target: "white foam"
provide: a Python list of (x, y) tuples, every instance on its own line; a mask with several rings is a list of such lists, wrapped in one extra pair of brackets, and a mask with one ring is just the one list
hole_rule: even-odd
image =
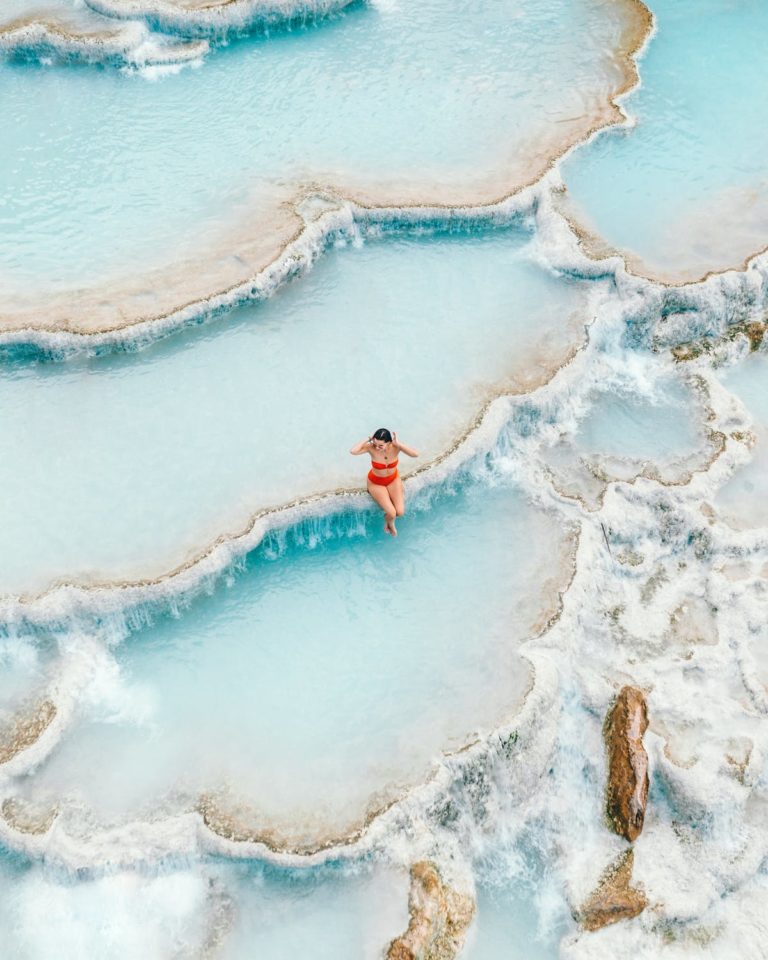
[(87, 955), (112, 960), (140, 957), (156, 960), (171, 956), (191, 956), (204, 945), (209, 909), (209, 879), (200, 871), (180, 871), (152, 877), (125, 873), (77, 883), (68, 882), (37, 868), (16, 870), (6, 868), (0, 875), (4, 945), (7, 955), (38, 960), (55, 956), (65, 960), (76, 960)]
[(209, 50), (207, 41), (172, 41), (151, 32), (141, 23), (130, 23), (98, 32), (78, 32), (77, 28), (42, 19), (31, 20), (0, 30), (0, 50), (9, 55), (37, 59), (47, 66), (58, 60), (108, 64), (146, 69), (155, 68), (180, 69), (185, 63), (198, 62)]
[[(558, 622), (526, 647), (537, 677), (522, 714), (463, 754), (443, 759), (435, 776), (371, 824), (359, 842), (307, 857), (274, 853), (262, 845), (227, 841), (205, 830), (196, 814), (72, 839), (55, 825), (43, 839), (2, 827), (7, 845), (49, 856), (69, 866), (102, 869), (106, 862), (145, 862), (161, 856), (213, 854), (304, 864), (378, 850), (401, 863), (418, 856), (459, 857), (484, 849), (484, 831), (510, 821), (534, 834), (562, 881), (565, 899), (576, 909), (623, 846), (600, 822), (605, 769), (601, 740), (602, 720), (614, 691), (628, 681), (648, 690), (651, 728), (647, 736), (653, 785), (645, 830), (636, 845), (635, 881), (643, 885), (654, 908), (646, 917), (597, 935), (567, 933), (566, 950), (573, 956), (594, 956), (602, 944), (629, 944), (650, 951), (666, 929), (683, 951), (707, 929), (722, 957), (741, 923), (754, 930), (753, 899), (761, 887), (757, 871), (766, 854), (764, 760), (768, 753), (764, 717), (768, 702), (749, 653), (748, 638), (764, 629), (766, 530), (734, 530), (700, 509), (750, 456), (749, 447), (728, 435), (748, 423), (743, 408), (713, 374), (708, 357), (677, 367), (669, 354), (657, 353), (651, 364), (626, 351), (626, 338), (651, 345), (670, 335), (665, 321), (643, 313), (637, 282), (617, 275), (617, 290), (590, 328), (590, 342), (550, 383), (529, 396), (494, 400), (476, 431), (444, 461), (410, 482), (412, 495), (450, 477), (460, 469), (480, 470), (484, 452), (493, 449), (498, 468), (510, 470), (537, 500), (582, 525), (577, 570)], [(646, 479), (609, 482), (598, 509), (590, 511), (552, 487), (541, 454), (564, 433), (574, 436), (597, 387), (613, 374), (635, 384), (638, 395), (654, 396), (657, 383), (669, 376), (693, 377), (703, 384), (708, 428), (729, 437), (722, 452), (679, 485)], [(119, 612), (125, 602), (145, 603), (152, 592), (167, 599), (182, 586), (201, 582), (199, 571), (186, 571), (173, 586), (140, 587), (91, 595), (61, 592), (41, 599), (28, 613), (41, 619), (66, 617), (75, 609)], [(717, 300), (692, 290), (702, 309), (676, 330), (688, 340), (692, 331), (725, 329), (729, 318), (718, 317)], [(299, 506), (279, 518), (281, 523), (349, 505), (349, 499), (332, 499)], [(701, 285), (720, 292), (733, 278)], [(266, 531), (250, 532), (251, 546)], [(219, 568), (220, 558), (206, 568), (207, 575)]]
[(209, 36), (221, 39), (228, 34), (261, 27), (276, 26), (298, 21), (309, 21), (326, 16), (349, 5), (354, 0), (223, 0), (217, 3), (175, 2), (171, 0), (86, 0), (88, 7), (106, 17), (118, 19), (143, 19), (155, 28), (168, 33), (190, 36)]
[[(765, 565), (768, 558), (768, 532), (763, 529), (733, 530), (702, 508), (750, 457), (749, 447), (729, 435), (751, 425), (744, 409), (715, 378), (706, 356), (684, 369), (703, 380), (712, 417), (707, 426), (728, 436), (722, 455), (692, 471), (685, 485), (645, 478), (608, 482), (603, 500), (590, 511), (552, 486), (543, 453), (586, 416), (589, 395), (612, 365), (636, 383), (637, 393), (653, 396), (657, 375), (674, 375), (671, 357), (662, 352), (679, 341), (723, 334), (731, 324), (760, 316), (766, 302), (768, 257), (756, 257), (744, 273), (730, 272), (687, 287), (669, 289), (633, 278), (617, 258), (597, 264), (583, 257), (564, 221), (551, 211), (547, 190), (535, 191), (542, 254), (556, 271), (610, 275), (615, 291), (590, 329), (590, 344), (548, 385), (527, 398), (498, 398), (460, 449), (409, 484), (411, 494), (435, 484), (492, 447), (536, 499), (582, 527), (576, 573), (557, 623), (527, 646), (537, 679), (521, 715), (461, 755), (443, 759), (434, 780), (412, 791), (369, 827), (360, 842), (305, 858), (275, 854), (260, 845), (229, 842), (206, 831), (195, 814), (159, 823), (135, 823), (122, 830), (73, 839), (55, 825), (45, 837), (32, 837), (2, 826), (6, 844), (78, 868), (103, 869), (107, 863), (147, 861), (169, 855), (223, 854), (299, 864), (378, 851), (402, 863), (419, 856), (436, 856), (459, 873), (468, 857), (487, 848), (489, 833), (508, 823), (534, 834), (573, 909), (585, 900), (604, 869), (624, 847), (600, 820), (605, 767), (601, 737), (602, 719), (617, 688), (630, 681), (647, 689), (652, 727), (647, 735), (652, 787), (646, 827), (635, 847), (635, 881), (644, 886), (652, 907), (638, 919), (591, 935), (569, 928), (563, 954), (583, 958), (630, 951), (639, 956), (689, 956), (704, 947), (712, 957), (763, 955), (765, 884), (760, 866), (768, 854), (766, 778), (768, 696), (749, 645), (765, 636)], [(331, 497), (294, 506), (271, 521), (260, 520), (240, 540), (226, 544), (169, 583), (93, 593), (64, 587), (30, 605), (5, 605), (8, 620), (55, 621), (86, 613), (116, 616), (151, 600), (173, 602), (259, 542), (271, 523), (284, 524), (363, 504), (360, 499)], [(657, 350), (654, 363), (641, 362), (626, 351), (646, 347)]]

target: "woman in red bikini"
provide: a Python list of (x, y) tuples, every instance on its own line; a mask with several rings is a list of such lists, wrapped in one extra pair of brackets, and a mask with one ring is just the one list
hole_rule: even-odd
[(405, 509), (404, 490), (402, 481), (397, 470), (399, 453), (403, 453), (411, 457), (417, 457), (419, 452), (397, 440), (397, 434), (381, 427), (369, 438), (355, 445), (349, 452), (353, 455), (370, 454), (372, 468), (368, 474), (367, 487), (369, 493), (385, 513), (385, 530), (392, 536), (397, 536), (395, 521), (396, 517), (404, 515)]

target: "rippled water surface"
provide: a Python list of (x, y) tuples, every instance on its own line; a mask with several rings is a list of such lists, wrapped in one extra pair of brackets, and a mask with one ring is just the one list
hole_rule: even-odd
[(262, 305), (246, 306), (206, 328), (196, 329), (138, 354), (39, 366), (7, 366), (0, 373), (0, 466), (8, 494), (0, 506), (0, 593), (38, 591), (56, 578), (107, 579), (161, 574), (225, 532), (242, 531), (253, 512), (314, 492), (364, 484), (368, 458), (351, 458), (346, 450), (386, 421), (421, 452), (420, 460), (401, 459), (404, 473), (446, 449), (497, 390), (519, 389), (541, 377), (583, 337), (585, 285), (558, 283), (528, 255), (525, 232), (515, 230), (472, 236), (392, 240), (336, 251), (322, 259), (311, 274)]
[(609, 244), (627, 252), (656, 275), (677, 278), (697, 278), (709, 270), (738, 265), (745, 258), (763, 247), (768, 230), (768, 183), (765, 160), (768, 149), (768, 134), (749, 105), (768, 97), (768, 66), (760, 51), (768, 31), (768, 7), (758, 0), (735, 4), (726, 0), (687, 1), (661, 0), (652, 4), (658, 28), (641, 63), (642, 87), (624, 102), (637, 125), (599, 138), (565, 162), (563, 172), (574, 207), (583, 222)]
[[(441, 936), (440, 960), (601, 960), (608, 956), (765, 960), (766, 619), (768, 450), (767, 255), (740, 266), (768, 244), (765, 170), (768, 6), (755, 0), (653, 0), (654, 28), (638, 0), (368, 0), (334, 11), (283, 6), (266, 17), (259, 3), (206, 5), (187, 21), (183, 2), (141, 0), (127, 20), (110, 19), (77, 2), (51, 3), (43, 25), (10, 36), (2, 22), (42, 11), (30, 0), (9, 0), (0, 12), (0, 897), (3, 958), (151, 960), (380, 960), (399, 934)], [(642, 834), (630, 849), (606, 819), (605, 718), (623, 685), (646, 697), (649, 794)], [(400, 456), (407, 507), (393, 539), (363, 486), (369, 460), (347, 451), (382, 424), (419, 452)], [(584, 911), (621, 862), (641, 913), (591, 932)], [(65, 24), (114, 32), (107, 43), (55, 34)], [(621, 118), (610, 98), (620, 90), (633, 123), (595, 131)], [(435, 863), (441, 882), (418, 886), (423, 861)]]
[(497, 488), (442, 496), (428, 513), (418, 510), (401, 521), (401, 536), (393, 543), (376, 529), (308, 550), (304, 544), (271, 561), (279, 541), (268, 542), (230, 590), (220, 588), (211, 598), (198, 601), (181, 619), (166, 619), (139, 634), (117, 655), (118, 674), (107, 669), (89, 686), (80, 723), (30, 785), (57, 798), (81, 796), (105, 818), (144, 812), (177, 790), (194, 800), (202, 790), (232, 789), (225, 806), (243, 800), (248, 824), (257, 830), (271, 827), (307, 842), (356, 822), (364, 812), (425, 775), (432, 757), (463, 745), (474, 732), (513, 714), (529, 682), (529, 668), (515, 650), (554, 601), (558, 553), (564, 583), (566, 566), (559, 532), (547, 517), (533, 510), (514, 489)]
[(396, 197), (451, 194), (459, 201), (490, 178), (495, 197), (507, 191), (506, 168), (527, 172), (534, 157), (599, 104), (617, 71), (603, 53), (621, 29), (620, 11), (595, 0), (524, 2), (490, 0), (456, 3), (362, 3), (318, 26), (235, 43), (207, 60), (203, 69), (187, 69), (152, 84), (139, 75), (89, 68), (37, 69), (15, 64), (0, 65), (5, 133), (0, 175), (0, 269), (6, 283), (27, 294), (86, 284), (109, 277), (131, 277), (152, 265), (170, 266), (183, 256), (220, 257), (233, 251), (229, 232), (256, 234), (274, 229), (275, 205), (306, 181), (379, 189)]

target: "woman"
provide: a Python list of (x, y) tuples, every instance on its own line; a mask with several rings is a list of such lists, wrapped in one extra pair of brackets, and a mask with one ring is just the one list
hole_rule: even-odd
[(385, 513), (385, 531), (392, 536), (397, 536), (395, 518), (405, 514), (404, 488), (397, 469), (398, 463), (398, 454), (402, 452), (411, 457), (418, 457), (418, 452), (397, 440), (397, 435), (385, 428), (379, 428), (372, 436), (355, 445), (349, 452), (353, 455), (370, 454), (372, 462), (367, 481), (368, 492)]

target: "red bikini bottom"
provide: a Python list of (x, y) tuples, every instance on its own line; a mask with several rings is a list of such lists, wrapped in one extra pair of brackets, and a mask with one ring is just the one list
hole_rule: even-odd
[(373, 470), (370, 470), (368, 476), (369, 481), (377, 485), (386, 486), (390, 485), (394, 480), (398, 478), (399, 474), (397, 469), (392, 475), (384, 477), (374, 474)]

